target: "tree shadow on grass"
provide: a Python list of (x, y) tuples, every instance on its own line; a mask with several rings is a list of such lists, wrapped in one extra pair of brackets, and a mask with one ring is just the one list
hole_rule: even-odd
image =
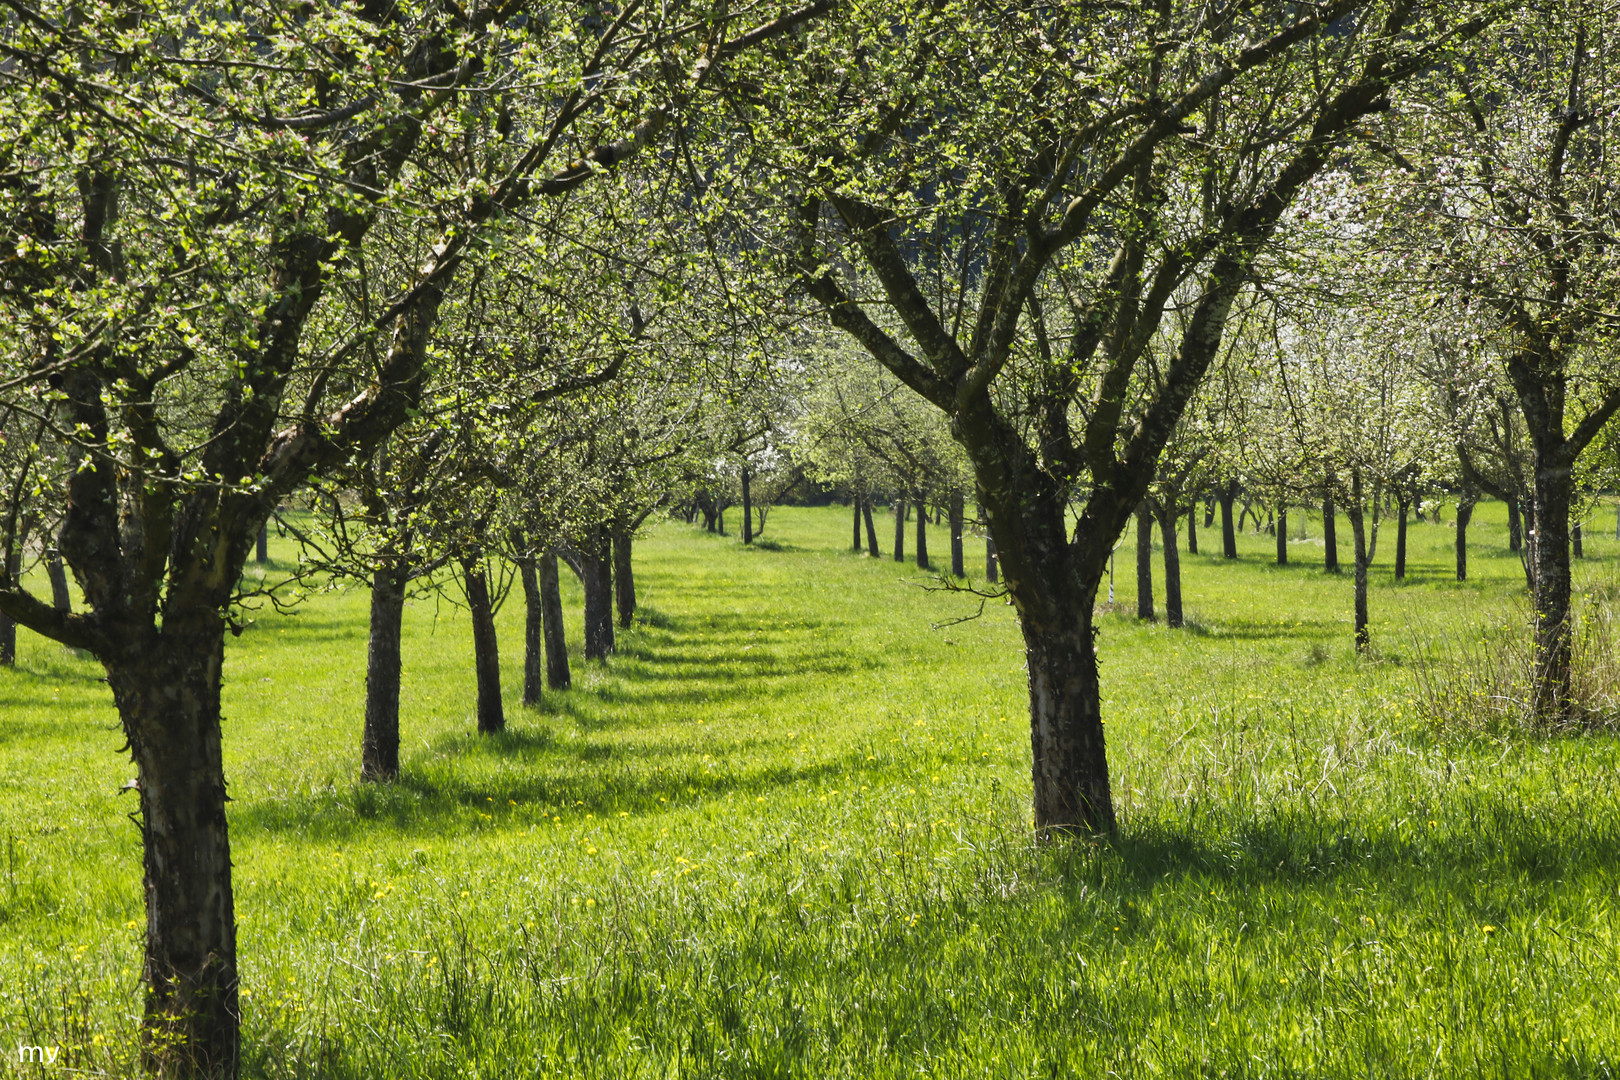
[[(548, 733), (506, 733), (496, 736), (466, 736), (464, 751), (450, 758), (415, 756), (392, 785), (355, 783), (312, 794), (244, 801), (230, 811), (233, 834), (294, 833), (304, 839), (344, 841), (385, 829), (394, 836), (449, 838), (492, 828), (522, 829), (553, 814), (574, 818), (589, 812), (603, 819), (625, 812), (639, 817), (734, 794), (764, 796), (797, 783), (815, 784), (869, 771), (858, 752), (808, 766), (776, 766), (738, 773), (711, 771), (694, 761), (691, 747), (621, 749), (583, 742), (576, 746), (552, 742)], [(639, 762), (687, 759), (676, 767), (629, 770), (608, 768), (615, 760), (632, 756)], [(488, 771), (478, 768), (493, 756), (527, 759), (529, 769)], [(462, 738), (440, 741), (449, 750)]]

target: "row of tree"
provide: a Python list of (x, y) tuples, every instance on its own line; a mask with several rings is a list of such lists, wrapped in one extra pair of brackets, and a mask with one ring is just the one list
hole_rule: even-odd
[[(942, 0), (917, 5), (455, 2), (150, 7), (111, 0), (11, 3), (0, 17), (6, 60), (0, 85), (0, 429), (5, 503), (0, 613), (103, 663), (138, 775), (147, 898), (145, 1041), (152, 1070), (168, 1076), (234, 1076), (239, 1058), (235, 928), (218, 703), (225, 635), (240, 626), (244, 564), (278, 507), (309, 508), (303, 574), (364, 578), (374, 590), (365, 772), (383, 779), (397, 770), (398, 625), (405, 596), (454, 575), (475, 617), (482, 729), (500, 726), (491, 610), (512, 565), (529, 600), (527, 688), (538, 694), (560, 558), (585, 582), (587, 652), (611, 648), (613, 578), (629, 583), (629, 538), (648, 513), (671, 504), (717, 528), (738, 504), (746, 542), (797, 476), (844, 485), (875, 552), (874, 499), (945, 508), (958, 536), (972, 500), (1021, 623), (1028, 678), (1036, 833), (1042, 839), (1114, 829), (1092, 608), (1118, 537), (1144, 504), (1168, 538), (1197, 497), (1331, 500), (1349, 512), (1362, 584), (1384, 501), (1429, 482), (1506, 497), (1523, 512), (1536, 619), (1538, 709), (1555, 720), (1570, 711), (1569, 526), (1583, 467), (1620, 404), (1614, 345), (1617, 66), (1602, 5), (1360, 0), (1225, 6), (1167, 1), (1022, 7)], [(77, 580), (83, 606), (36, 597), (24, 579), (33, 562)]]

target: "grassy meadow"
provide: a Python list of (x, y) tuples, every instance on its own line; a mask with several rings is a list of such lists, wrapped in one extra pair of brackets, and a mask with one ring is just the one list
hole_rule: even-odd
[[(564, 573), (575, 688), (521, 708), (521, 593), (499, 613), (509, 733), (476, 736), (469, 623), (452, 603), (423, 596), (406, 609), (402, 779), (387, 788), (357, 783), (368, 595), (358, 586), (317, 595), (289, 617), (262, 610), (227, 648), (224, 714), (249, 1078), (727, 1077), (1577, 1077), (1620, 1073), (1620, 746), (1613, 737), (1438, 731), (1417, 706), (1421, 657), (1468, 648), (1522, 604), (1523, 578), (1498, 505), (1476, 513), (1468, 584), (1453, 580), (1450, 525), (1412, 525), (1408, 581), (1392, 582), (1393, 523), (1381, 533), (1371, 601), (1375, 655), (1352, 652), (1350, 577), (1323, 574), (1320, 520), (1311, 517), (1286, 569), (1272, 566), (1273, 538), (1245, 534), (1236, 564), (1218, 559), (1219, 530), (1199, 530), (1205, 555), (1182, 557), (1187, 629), (1136, 621), (1131, 540), (1119, 549), (1116, 596), (1098, 638), (1120, 830), (1115, 840), (1038, 850), (1029, 842), (1029, 745), (1022, 658), (1012, 609), (963, 595), (931, 590), (917, 568), (849, 554), (847, 509), (776, 509), (759, 547), (663, 521), (637, 543), (640, 616), (606, 666), (581, 659), (578, 587)], [(134, 1074), (142, 916), (133, 772), (97, 665), (23, 632), (16, 670), (0, 672), (0, 1052), (0, 1074)], [(1610, 508), (1597, 515), (1577, 577), (1584, 602), (1605, 603), (1620, 590)], [(17, 1042), (62, 1047), (55, 1067), (17, 1066)], [(949, 560), (945, 529), (931, 529), (930, 553)]]

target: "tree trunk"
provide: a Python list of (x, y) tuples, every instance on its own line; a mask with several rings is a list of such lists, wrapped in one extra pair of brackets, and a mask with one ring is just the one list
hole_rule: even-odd
[(361, 779), (365, 781), (388, 782), (397, 778), (399, 751), (399, 709), (402, 665), (401, 654), (402, 616), (407, 582), (397, 566), (386, 559), (373, 573), (367, 658), (366, 695), (362, 744)]
[(1222, 518), (1223, 557), (1229, 559), (1237, 559), (1236, 533), (1233, 516), (1233, 505), (1237, 492), (1237, 485), (1234, 481), (1221, 489), (1219, 498)]
[(852, 551), (858, 554), (862, 551), (861, 516), (861, 500), (859, 496), (854, 496), (851, 503), (853, 523), (852, 542)]
[[(999, 582), (999, 564), (993, 532), (986, 526), (985, 533), (985, 570), (987, 582), (994, 584)], [(987, 523), (987, 517), (982, 504), (977, 511), (980, 522)]]
[(1096, 586), (1093, 582), (1083, 603), (1076, 604), (1071, 626), (1049, 628), (1026, 617), (1020, 620), (1025, 642), (1029, 689), (1032, 749), (1033, 807), (1036, 833), (1046, 839), (1072, 832), (1112, 832), (1115, 823), (1107, 766), (1104, 732), (1100, 712), (1100, 683), (1093, 641), (1092, 608)]
[(268, 521), (259, 530), (256, 545), (256, 561), (260, 564), (268, 563), (269, 559), (268, 550)]
[(928, 519), (927, 505), (919, 498), (916, 502), (917, 507), (916, 522), (916, 564), (919, 569), (931, 569), (927, 546), (927, 536), (926, 527)]
[(1197, 526), (1197, 500), (1188, 509), (1188, 553), (1192, 555), (1198, 555)]
[(477, 729), (481, 735), (503, 731), (505, 727), (499, 668), (499, 652), (491, 598), (486, 574), (481, 558), (463, 559), (465, 588), (472, 624), (477, 692)]
[(136, 768), (144, 855), (144, 887), (147, 912), (144, 977), (147, 987), (142, 1038), (148, 1073), (174, 1078), (236, 1078), (238, 1070), (240, 1020), (233, 890), (221, 746), (220, 701), (224, 623), (218, 611), (178, 611), (168, 610), (161, 630), (149, 629), (134, 636), (104, 662)]
[(725, 528), (725, 509), (722, 507), (717, 509), (716, 514), (716, 525), (719, 536), (727, 536)]
[(880, 557), (881, 553), (878, 543), (872, 512), (870, 496), (861, 499), (861, 514), (864, 521), (867, 539), (867, 549), (869, 557), (876, 558)]
[(1580, 523), (1576, 523), (1571, 527), (1570, 535), (1572, 550), (1572, 556), (1575, 560), (1584, 558), (1582, 540), (1582, 527)]
[(592, 540), (589, 548), (580, 552), (580, 574), (584, 595), (584, 618), (585, 656), (587, 660), (602, 660), (615, 651), (611, 563), (607, 540), (599, 535)]
[(1151, 548), (1153, 525), (1151, 513), (1146, 500), (1136, 510), (1136, 552), (1137, 616), (1139, 620), (1153, 621), (1155, 617), (1153, 597)]
[(557, 557), (554, 551), (548, 550), (538, 558), (539, 594), (543, 620), (542, 630), (545, 649), (547, 686), (554, 690), (566, 690), (572, 686), (563, 618)]
[(1204, 514), (1204, 519), (1203, 524), (1206, 529), (1213, 527), (1215, 515), (1216, 498), (1213, 494), (1205, 497)]
[(1395, 560), (1395, 579), (1399, 581), (1404, 580), (1406, 573), (1407, 531), (1408, 523), (1407, 519), (1410, 506), (1409, 500), (1401, 498), (1397, 500), (1398, 515)]
[(544, 666), (544, 619), (536, 560), (531, 557), (518, 561), (525, 603), (523, 706), (539, 707), (543, 700)]
[(1287, 513), (1286, 506), (1279, 506), (1276, 512), (1275, 527), (1276, 553), (1276, 562), (1278, 566), (1286, 566), (1288, 562), (1288, 552)]
[(633, 535), (628, 531), (618, 531), (612, 535), (613, 581), (619, 628), (627, 629), (632, 626), (637, 603), (633, 571)]
[(905, 500), (897, 496), (894, 503), (895, 525), (894, 561), (901, 563), (905, 561), (904, 556), (905, 526), (907, 514)]
[(744, 545), (751, 545), (753, 539), (752, 506), (749, 471), (745, 465), (741, 472), (742, 509), (744, 518), (742, 526), (742, 537)]
[(1474, 499), (1459, 500), (1456, 522), (1455, 550), (1456, 556), (1456, 578), (1460, 581), (1467, 581), (1467, 530), (1475, 506)]
[[(1573, 498), (1572, 472), (1559, 451), (1538, 449), (1534, 489), (1527, 530), (1533, 571), (1532, 588), (1536, 631), (1533, 699), (1536, 715), (1545, 722), (1562, 723), (1569, 719), (1571, 706), (1572, 652), (1570, 545), (1570, 509)], [(1553, 434), (1562, 442), (1562, 430)]]
[(52, 589), (53, 607), (60, 612), (69, 612), (71, 608), (71, 595), (66, 570), (59, 551), (53, 549), (47, 554), (46, 565), (48, 578)]
[[(15, 666), (17, 642), (17, 623), (9, 616), (0, 612), (0, 666), (10, 667)], [(20, 576), (21, 553), (14, 546), (6, 557), (8, 577), (14, 581)]]
[(1154, 508), (1160, 526), (1165, 577), (1166, 626), (1173, 628), (1183, 627), (1183, 619), (1179, 559), (1176, 532), (1177, 514), (1174, 499), (1161, 503), (1155, 501)]
[[(1354, 591), (1355, 625), (1354, 634), (1356, 651), (1366, 653), (1370, 648), (1370, 637), (1367, 589), (1372, 550), (1369, 543), (1363, 509), (1364, 499), (1360, 468), (1352, 469), (1351, 502), (1347, 509), (1353, 533), (1354, 543)], [(1375, 499), (1374, 514), (1378, 511)]]
[(1333, 478), (1330, 473), (1323, 500), (1324, 536), (1324, 570), (1329, 573), (1340, 573), (1336, 535), (1336, 508), (1332, 491)]
[(949, 504), (949, 523), (951, 543), (951, 574), (959, 579), (966, 577), (965, 571), (963, 538), (964, 518), (964, 498), (960, 489), (953, 489)]
[(1507, 501), (1508, 513), (1509, 551), (1518, 552), (1522, 550), (1522, 532), (1520, 506), (1517, 498), (1511, 498)]

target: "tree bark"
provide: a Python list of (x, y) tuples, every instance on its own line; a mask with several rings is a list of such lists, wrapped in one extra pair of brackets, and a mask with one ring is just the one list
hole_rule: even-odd
[(1197, 526), (1197, 502), (1195, 499), (1188, 511), (1188, 554), (1198, 555)]
[(539, 595), (543, 621), (542, 629), (545, 651), (547, 687), (554, 690), (565, 690), (571, 688), (571, 678), (560, 594), (560, 584), (557, 557), (554, 551), (548, 550), (538, 558)]
[(137, 770), (147, 915), (144, 976), (147, 985), (143, 1042), (148, 1072), (165, 1077), (235, 1078), (240, 1053), (236, 932), (221, 746), (220, 700), (224, 623), (218, 611), (185, 609), (170, 610), (161, 628), (136, 633), (103, 661)]
[(894, 560), (899, 563), (905, 562), (904, 551), (906, 514), (906, 504), (904, 499), (897, 496), (894, 503), (895, 525)]
[(1204, 504), (1204, 519), (1203, 524), (1206, 529), (1213, 527), (1215, 518), (1216, 498), (1213, 494), (1205, 497)]
[(611, 562), (607, 541), (599, 534), (591, 540), (587, 549), (581, 550), (579, 571), (584, 594), (584, 616), (585, 656), (587, 660), (602, 660), (615, 651)]
[(1394, 577), (1398, 581), (1404, 580), (1406, 573), (1406, 565), (1408, 514), (1410, 506), (1410, 501), (1403, 497), (1397, 500), (1398, 519), (1397, 526)]
[(544, 667), (544, 618), (536, 559), (524, 558), (518, 562), (525, 603), (523, 706), (538, 707), (543, 701)]
[(1574, 559), (1580, 559), (1584, 558), (1583, 551), (1583, 546), (1582, 527), (1580, 523), (1576, 523), (1571, 527), (1570, 536), (1572, 551), (1572, 555)]
[(1165, 594), (1166, 626), (1173, 628), (1184, 626), (1182, 606), (1179, 555), (1176, 533), (1178, 515), (1174, 500), (1162, 502), (1155, 500), (1153, 506), (1160, 526), (1165, 576)]
[[(999, 565), (993, 533), (990, 529), (985, 528), (985, 566), (986, 580), (990, 583), (994, 584), (999, 582)], [(986, 512), (981, 504), (978, 510), (978, 517), (981, 522), (987, 522)]]
[(268, 547), (268, 521), (260, 527), (256, 543), (256, 563), (265, 564), (269, 562)]
[(1276, 562), (1278, 566), (1286, 566), (1288, 562), (1287, 506), (1279, 506), (1276, 512), (1275, 525), (1276, 555)]
[(1151, 547), (1153, 526), (1152, 515), (1145, 499), (1136, 510), (1136, 553), (1137, 615), (1139, 620), (1153, 621), (1155, 617), (1153, 596)]
[(1336, 508), (1332, 491), (1334, 477), (1329, 474), (1323, 500), (1324, 536), (1324, 568), (1326, 572), (1338, 574), (1340, 570), (1336, 534)]
[(1520, 506), (1516, 498), (1507, 499), (1508, 516), (1509, 550), (1515, 552), (1520, 552), (1522, 547), (1522, 532)]
[(862, 551), (861, 516), (861, 500), (859, 496), (854, 496), (851, 503), (853, 523), (852, 542), (852, 551), (858, 554)]
[(876, 534), (870, 497), (861, 499), (861, 512), (866, 532), (868, 557), (879, 558), (881, 554)]
[(71, 595), (66, 570), (59, 551), (53, 549), (47, 553), (46, 562), (47, 573), (52, 590), (53, 606), (57, 611), (65, 613), (71, 611)]
[(1364, 515), (1364, 496), (1361, 471), (1356, 467), (1351, 474), (1351, 502), (1347, 508), (1354, 539), (1354, 563), (1355, 648), (1359, 652), (1368, 652), (1371, 644), (1368, 611), (1368, 575), (1371, 561), (1375, 551), (1378, 505), (1376, 494), (1373, 500), (1373, 524), (1370, 538)]
[(960, 579), (965, 577), (963, 533), (964, 525), (964, 497), (960, 489), (952, 489), (949, 505), (949, 523), (951, 543), (951, 572), (954, 577)]
[(1458, 581), (1467, 581), (1467, 531), (1475, 505), (1473, 498), (1459, 501), (1457, 512), (1455, 544), (1456, 562), (1456, 577)]
[(364, 781), (387, 782), (397, 778), (399, 766), (399, 709), (402, 665), (401, 652), (402, 619), (407, 581), (397, 567), (386, 561), (373, 572), (367, 657), (366, 695), (360, 777)]
[(627, 629), (632, 626), (637, 603), (633, 571), (633, 535), (628, 531), (617, 531), (612, 535), (613, 581), (619, 628)]
[(741, 471), (742, 510), (744, 518), (742, 526), (742, 540), (745, 545), (751, 545), (753, 539), (752, 506), (749, 471), (745, 465)]
[[(0, 666), (15, 667), (17, 643), (17, 623), (8, 615), (0, 611)], [(15, 581), (20, 574), (21, 554), (14, 545), (6, 557), (8, 578)]]
[(922, 500), (916, 500), (917, 509), (915, 531), (916, 529), (916, 564), (919, 569), (931, 569), (927, 546), (927, 534), (926, 527), (928, 519), (927, 506)]
[(1223, 558), (1237, 559), (1236, 533), (1233, 516), (1233, 505), (1237, 492), (1237, 482), (1231, 482), (1220, 490), (1219, 497), (1222, 519)]
[(485, 570), (481, 558), (463, 559), (464, 581), (472, 626), (477, 692), (477, 728), (480, 734), (492, 734), (506, 729), (500, 682), (498, 645), (491, 598)]
[[(1574, 495), (1572, 471), (1559, 449), (1538, 447), (1530, 527), (1533, 605), (1536, 618), (1534, 711), (1545, 721), (1556, 723), (1568, 721), (1572, 704), (1572, 651), (1570, 542), (1570, 510)], [(1561, 442), (1564, 434), (1560, 429), (1553, 435)]]

